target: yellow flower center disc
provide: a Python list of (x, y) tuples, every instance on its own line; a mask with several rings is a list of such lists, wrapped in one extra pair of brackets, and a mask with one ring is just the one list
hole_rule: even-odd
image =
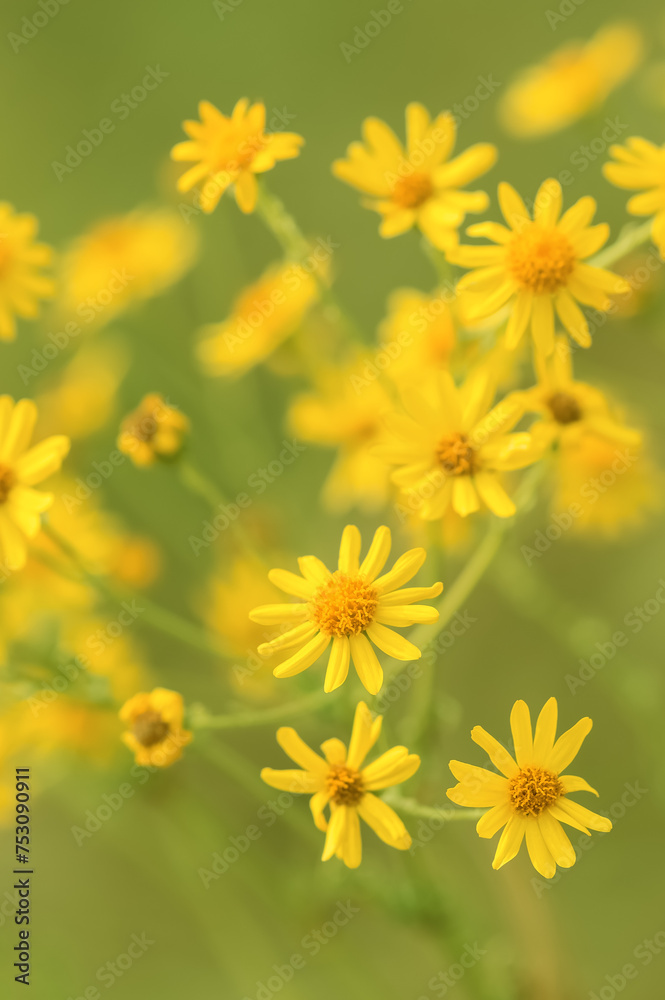
[(433, 190), (431, 179), (427, 174), (414, 173), (408, 176), (399, 178), (396, 182), (392, 193), (394, 201), (406, 208), (416, 208), (432, 196)]
[(325, 634), (338, 637), (361, 633), (372, 621), (378, 604), (376, 591), (360, 577), (351, 577), (342, 573), (335, 573), (327, 583), (318, 589), (310, 606), (311, 618)]
[(436, 450), (436, 455), (441, 466), (448, 475), (459, 476), (472, 474), (475, 467), (475, 453), (465, 434), (455, 434), (441, 440)]
[(362, 776), (359, 772), (344, 765), (338, 765), (331, 768), (326, 780), (327, 789), (334, 803), (340, 805), (353, 805), (360, 801), (364, 793)]
[(509, 782), (509, 790), (510, 802), (515, 810), (524, 815), (538, 815), (565, 792), (557, 775), (545, 769), (536, 767), (528, 767), (520, 770)]
[(575, 266), (576, 258), (574, 249), (565, 235), (556, 230), (545, 231), (535, 226), (530, 226), (514, 237), (508, 245), (506, 262), (508, 270), (519, 284), (537, 294), (553, 293), (564, 287)]

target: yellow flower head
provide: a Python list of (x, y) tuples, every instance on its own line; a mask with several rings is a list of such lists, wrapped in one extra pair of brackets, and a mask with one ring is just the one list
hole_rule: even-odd
[(43, 275), (40, 270), (52, 263), (52, 250), (49, 246), (35, 242), (38, 225), (36, 217), (30, 214), (17, 214), (9, 203), (0, 202), (0, 340), (14, 340), (16, 331), (15, 317), (32, 318), (37, 317), (39, 299), (51, 298), (55, 292), (55, 285), (52, 279)]
[(176, 282), (193, 265), (198, 243), (195, 230), (181, 219), (177, 213), (167, 209), (138, 209), (125, 215), (109, 218), (98, 223), (73, 242), (62, 261), (60, 312), (65, 317), (74, 317), (78, 322), (94, 328), (103, 326), (129, 307), (157, 295)]
[(152, 393), (145, 396), (135, 411), (129, 414), (123, 421), (117, 443), (119, 450), (129, 456), (134, 464), (140, 467), (149, 466), (159, 459), (169, 459), (175, 457), (182, 448), (185, 436), (189, 428), (189, 419), (177, 409), (167, 404), (160, 394)]
[(335, 511), (346, 510), (355, 504), (366, 510), (375, 510), (385, 505), (390, 490), (386, 466), (372, 453), (382, 427), (382, 417), (391, 406), (391, 400), (379, 379), (371, 354), (362, 354), (347, 365), (339, 368), (327, 367), (320, 372), (318, 391), (298, 396), (291, 405), (289, 413), (290, 424), (295, 434), (302, 440), (338, 449), (338, 456), (324, 484), (322, 499), (327, 509)]
[(610, 820), (591, 811), (568, 797), (571, 792), (586, 791), (598, 794), (583, 778), (563, 773), (575, 757), (592, 727), (591, 718), (583, 718), (556, 740), (557, 701), (551, 697), (541, 710), (533, 735), (528, 707), (524, 701), (517, 701), (512, 710), (510, 720), (515, 752), (515, 760), (498, 741), (479, 726), (474, 727), (470, 736), (487, 754), (501, 774), (454, 760), (450, 762), (450, 769), (459, 783), (446, 792), (451, 801), (463, 806), (490, 807), (477, 823), (477, 833), (484, 838), (491, 838), (503, 827), (493, 862), (493, 868), (498, 869), (516, 856), (525, 837), (530, 858), (535, 869), (545, 878), (553, 878), (557, 865), (567, 869), (575, 863), (576, 853), (561, 825), (566, 824), (590, 836), (589, 829), (607, 833), (613, 827)]
[(511, 311), (506, 331), (506, 347), (515, 347), (529, 326), (537, 352), (549, 355), (554, 347), (555, 312), (568, 332), (583, 348), (591, 345), (589, 325), (577, 302), (605, 311), (611, 306), (608, 294), (630, 293), (630, 285), (615, 273), (584, 262), (605, 244), (610, 233), (607, 224), (589, 225), (596, 211), (596, 201), (588, 196), (582, 198), (561, 216), (562, 190), (558, 181), (550, 179), (542, 184), (536, 196), (533, 220), (520, 196), (510, 184), (500, 183), (498, 191), (500, 206), (508, 227), (491, 221), (468, 227), (468, 235), (489, 238), (495, 245), (461, 246), (455, 251), (454, 262), (475, 269), (461, 279), (457, 287), (460, 294), (470, 294), (474, 304), (470, 310), (477, 318), (490, 316), (510, 301)]
[(644, 138), (630, 137), (625, 146), (617, 145), (611, 147), (610, 152), (616, 161), (604, 164), (603, 173), (609, 181), (619, 188), (642, 192), (629, 199), (626, 207), (630, 213), (637, 216), (654, 216), (652, 236), (662, 255), (665, 251), (665, 144), (658, 146)]
[(32, 400), (22, 399), (16, 405), (10, 396), (0, 396), (0, 561), (5, 568), (13, 571), (24, 567), (27, 555), (26, 538), (33, 538), (40, 530), (40, 514), (49, 508), (53, 500), (52, 494), (34, 490), (34, 486), (58, 470), (70, 447), (70, 439), (61, 435), (49, 437), (33, 447), (29, 446), (37, 416), (37, 408)]
[(439, 617), (437, 609), (412, 603), (438, 596), (442, 590), (441, 582), (428, 587), (399, 588), (416, 574), (425, 561), (426, 553), (423, 548), (414, 548), (400, 557), (389, 572), (380, 575), (391, 551), (391, 532), (385, 525), (378, 528), (366, 557), (360, 562), (361, 536), (357, 527), (348, 524), (342, 535), (337, 571), (332, 572), (315, 556), (300, 557), (298, 561), (302, 576), (280, 569), (272, 569), (268, 575), (271, 582), (285, 592), (300, 598), (302, 603), (268, 605), (256, 608), (250, 614), (251, 620), (263, 624), (291, 623), (292, 627), (281, 636), (259, 647), (261, 655), (284, 650), (297, 650), (274, 669), (275, 676), (282, 678), (296, 675), (311, 666), (332, 643), (323, 690), (330, 692), (342, 685), (346, 679), (351, 659), (363, 685), (372, 694), (377, 694), (383, 682), (383, 671), (371, 643), (390, 656), (406, 661), (420, 658), (421, 650), (387, 626), (405, 627), (417, 623), (434, 623)]
[(587, 43), (573, 41), (558, 49), (542, 63), (524, 70), (507, 90), (500, 104), (500, 116), (507, 131), (519, 137), (534, 137), (552, 133), (562, 129), (600, 106), (611, 92), (628, 77), (639, 62), (643, 48), (641, 34), (630, 24), (620, 23), (604, 27)]
[[(357, 868), (361, 862), (362, 850), (359, 818), (363, 819), (383, 842), (402, 851), (411, 846), (411, 838), (399, 816), (374, 792), (404, 782), (414, 774), (420, 765), (420, 758), (402, 746), (390, 749), (363, 768), (364, 760), (380, 735), (382, 716), (377, 716), (374, 720), (365, 702), (357, 704), (349, 748), (337, 737), (322, 742), (323, 758), (311, 749), (292, 728), (279, 728), (276, 739), (284, 751), (301, 769), (281, 770), (262, 768), (261, 778), (272, 787), (293, 793), (311, 794), (310, 806), (315, 824), (326, 836), (322, 857), (324, 861), (336, 855), (348, 868)], [(324, 809), (329, 806), (330, 818), (326, 819)]]
[(367, 118), (363, 124), (363, 142), (354, 142), (348, 148), (347, 159), (335, 161), (332, 167), (334, 175), (372, 198), (363, 203), (381, 215), (380, 235), (390, 238), (417, 226), (436, 248), (447, 250), (457, 242), (457, 231), (467, 212), (481, 212), (489, 205), (485, 192), (461, 190), (493, 167), (497, 157), (496, 147), (488, 143), (474, 145), (453, 159), (449, 159), (454, 146), (456, 129), (451, 113), (441, 113), (432, 121), (426, 108), (418, 103), (410, 103), (406, 110), (406, 148), (386, 124), (377, 118)]
[(128, 725), (127, 731), (122, 734), (122, 740), (135, 756), (136, 763), (142, 766), (165, 767), (172, 765), (182, 756), (182, 749), (192, 741), (192, 733), (182, 728), (184, 709), (182, 696), (178, 693), (164, 688), (156, 688), (150, 693), (142, 692), (135, 695), (124, 704), (119, 714), (120, 720)]
[(227, 188), (233, 185), (237, 204), (244, 213), (253, 212), (257, 198), (256, 174), (271, 170), (277, 162), (298, 156), (304, 139), (292, 132), (265, 132), (266, 109), (264, 103), (258, 102), (250, 106), (245, 97), (237, 102), (230, 117), (224, 115), (208, 101), (200, 101), (199, 106), (200, 121), (185, 121), (182, 126), (190, 139), (173, 146), (171, 156), (174, 161), (196, 163), (179, 178), (178, 190), (186, 192), (205, 179), (199, 204), (206, 213), (212, 212)]
[(500, 473), (523, 468), (539, 459), (543, 451), (528, 432), (509, 433), (525, 413), (522, 397), (515, 393), (490, 409), (494, 393), (494, 381), (486, 367), (476, 368), (460, 388), (456, 387), (451, 375), (445, 370), (431, 376), (419, 386), (410, 386), (402, 392), (403, 413), (394, 413), (387, 421), (387, 436), (375, 450), (388, 464), (398, 466), (392, 477), (408, 498), (410, 509), (416, 509), (423, 520), (436, 520), (443, 517), (450, 505), (458, 515), (464, 517), (480, 509), (482, 503), (501, 518), (515, 514), (515, 506), (500, 483)]
[(626, 445), (639, 445), (641, 440), (639, 432), (626, 427), (614, 418), (609, 401), (601, 391), (592, 386), (574, 379), (569, 343), (564, 336), (556, 337), (555, 351), (546, 359), (537, 356), (538, 385), (521, 394), (524, 401), (526, 411), (540, 414), (541, 420), (530, 428), (534, 436), (542, 436), (547, 442), (558, 441), (563, 448), (581, 435), (591, 432)]
[(243, 290), (234, 303), (229, 317), (222, 322), (205, 326), (196, 352), (207, 374), (215, 376), (240, 374), (264, 360), (298, 329), (311, 306), (319, 299), (319, 288), (316, 277), (297, 264), (285, 263), (268, 268), (258, 280)]
[(379, 329), (379, 337), (386, 356), (384, 361), (385, 373), (390, 379), (400, 382), (420, 380), (424, 371), (448, 367), (451, 355), (456, 345), (456, 327), (452, 306), (440, 291), (429, 295), (415, 289), (401, 288), (394, 291), (388, 299), (388, 312)]

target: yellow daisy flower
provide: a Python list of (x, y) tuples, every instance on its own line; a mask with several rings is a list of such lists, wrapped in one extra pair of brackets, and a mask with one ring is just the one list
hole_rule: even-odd
[(423, 372), (435, 368), (448, 367), (457, 340), (455, 319), (450, 303), (439, 293), (435, 292), (430, 295), (412, 288), (400, 288), (392, 292), (388, 300), (388, 314), (379, 327), (379, 338), (386, 356), (381, 358), (387, 376), (395, 381), (420, 380)]
[(36, 217), (30, 214), (17, 214), (9, 203), (1, 202), (0, 207), (0, 340), (14, 340), (16, 332), (15, 317), (32, 318), (37, 317), (39, 299), (51, 298), (55, 292), (55, 284), (52, 279), (43, 275), (40, 269), (51, 264), (53, 252), (49, 246), (35, 242), (38, 225)]
[(624, 279), (613, 273), (584, 262), (606, 243), (610, 228), (605, 224), (589, 226), (596, 210), (596, 201), (588, 196), (582, 198), (561, 216), (562, 190), (558, 181), (549, 179), (542, 184), (536, 196), (533, 220), (520, 196), (510, 184), (500, 183), (498, 193), (500, 206), (508, 226), (490, 222), (473, 225), (467, 229), (468, 235), (489, 238), (496, 246), (459, 246), (454, 255), (455, 263), (475, 269), (460, 279), (458, 293), (470, 293), (474, 301), (472, 311), (477, 318), (489, 316), (511, 301), (512, 308), (506, 331), (506, 346), (511, 349), (517, 345), (526, 329), (530, 327), (536, 349), (547, 356), (554, 347), (555, 312), (570, 335), (584, 348), (591, 345), (589, 326), (578, 302), (603, 311), (610, 308), (609, 294), (628, 294), (631, 288)]
[(339, 449), (337, 458), (324, 483), (322, 498), (327, 510), (344, 511), (354, 505), (366, 510), (375, 510), (384, 506), (389, 496), (389, 481), (385, 465), (372, 452), (382, 429), (382, 416), (391, 408), (391, 399), (379, 379), (371, 355), (367, 353), (339, 368), (327, 367), (318, 374), (318, 391), (297, 396), (290, 406), (289, 421), (294, 432), (301, 440)]
[(479, 726), (474, 727), (470, 736), (487, 754), (501, 774), (454, 760), (448, 765), (459, 783), (447, 791), (448, 797), (460, 806), (491, 807), (477, 823), (476, 829), (480, 837), (491, 838), (503, 827), (492, 866), (497, 870), (516, 856), (525, 837), (529, 856), (534, 867), (544, 878), (553, 878), (557, 866), (568, 868), (575, 864), (576, 853), (561, 825), (566, 824), (590, 836), (589, 829), (607, 833), (613, 827), (610, 820), (591, 811), (568, 797), (571, 792), (584, 791), (598, 794), (583, 778), (563, 773), (578, 753), (583, 741), (592, 728), (592, 719), (584, 717), (555, 741), (557, 721), (557, 700), (551, 697), (541, 709), (533, 735), (528, 705), (521, 700), (514, 703), (510, 719), (515, 755), (515, 760), (497, 740)]
[(360, 563), (361, 536), (357, 526), (349, 525), (343, 531), (339, 552), (338, 569), (332, 573), (317, 557), (311, 555), (299, 558), (300, 576), (282, 569), (274, 569), (268, 574), (270, 581), (285, 592), (300, 598), (303, 603), (268, 605), (256, 608), (250, 614), (251, 620), (266, 625), (291, 624), (291, 628), (279, 637), (258, 647), (261, 655), (284, 650), (297, 650), (274, 669), (274, 675), (281, 678), (295, 675), (310, 667), (332, 643), (323, 690), (330, 693), (345, 682), (351, 659), (361, 681), (370, 694), (377, 694), (383, 683), (383, 671), (371, 643), (390, 656), (407, 661), (420, 658), (421, 650), (387, 626), (405, 627), (417, 623), (433, 623), (439, 618), (437, 609), (413, 602), (438, 596), (443, 588), (440, 582), (428, 587), (400, 588), (416, 574), (426, 559), (424, 548), (414, 548), (400, 557), (389, 572), (380, 575), (390, 554), (391, 536), (389, 528), (382, 526), (377, 529), (366, 558)]
[(75, 317), (77, 321), (92, 328), (99, 328), (133, 305), (155, 296), (177, 282), (195, 261), (198, 241), (194, 227), (185, 223), (178, 214), (168, 209), (137, 209), (129, 213), (102, 220), (73, 242), (62, 259), (59, 310), (64, 317)]
[(517, 509), (500, 482), (500, 473), (527, 467), (541, 457), (543, 448), (528, 432), (509, 433), (524, 414), (524, 404), (520, 394), (512, 394), (490, 410), (494, 392), (493, 379), (486, 367), (482, 366), (473, 371), (459, 389), (448, 372), (444, 370), (423, 381), (421, 385), (409, 387), (402, 392), (403, 413), (393, 413), (388, 417), (386, 439), (374, 450), (386, 463), (400, 467), (392, 475), (393, 480), (405, 494), (409, 504), (425, 520), (436, 520), (443, 517), (450, 505), (462, 518), (480, 509), (482, 503), (500, 517), (511, 517)]
[(386, 124), (377, 118), (367, 118), (363, 124), (363, 142), (354, 142), (348, 147), (347, 158), (334, 161), (332, 169), (335, 176), (372, 197), (363, 204), (383, 216), (379, 231), (383, 237), (392, 237), (417, 226), (436, 248), (447, 250), (457, 242), (457, 229), (467, 213), (484, 211), (488, 204), (488, 196), (482, 191), (469, 192), (461, 189), (488, 171), (496, 163), (497, 147), (488, 143), (476, 144), (453, 159), (449, 159), (455, 143), (456, 131), (454, 119), (449, 112), (441, 113), (432, 121), (426, 107), (416, 102), (406, 107), (406, 148)]
[[(522, 138), (541, 136), (559, 131), (600, 106), (614, 89), (626, 79), (638, 64), (643, 50), (642, 36), (635, 27), (627, 23), (618, 23), (603, 27), (588, 43), (573, 41), (556, 50), (544, 61), (523, 71), (507, 89), (499, 106), (501, 120), (507, 131)], [(556, 18), (556, 12), (547, 12)]]
[(135, 411), (129, 414), (123, 421), (117, 443), (119, 450), (130, 457), (133, 463), (139, 467), (149, 466), (159, 459), (169, 459), (175, 457), (182, 448), (185, 436), (189, 428), (189, 419), (177, 409), (167, 404), (160, 394), (152, 393), (144, 397)]
[(234, 302), (229, 316), (223, 322), (207, 325), (201, 332), (202, 338), (197, 347), (197, 355), (206, 373), (213, 376), (226, 376), (239, 375), (263, 361), (299, 328), (310, 308), (319, 299), (319, 285), (315, 276), (293, 262), (270, 266), (259, 279), (244, 289)]
[(40, 515), (52, 505), (54, 495), (36, 490), (33, 487), (58, 470), (70, 447), (70, 441), (65, 435), (52, 436), (29, 448), (30, 441), (37, 418), (37, 407), (31, 400), (23, 399), (15, 403), (10, 396), (0, 396), (0, 563), (9, 570), (18, 570), (25, 565), (27, 554), (26, 538), (34, 538), (40, 530)]
[(629, 445), (639, 445), (641, 438), (640, 433), (623, 425), (614, 418), (609, 401), (601, 391), (592, 386), (574, 379), (570, 347), (566, 337), (556, 337), (555, 351), (546, 359), (536, 356), (536, 366), (539, 382), (531, 389), (520, 394), (524, 401), (526, 411), (540, 414), (541, 419), (529, 429), (534, 436), (540, 435), (550, 443), (557, 440), (563, 447), (582, 434), (593, 432), (609, 439)]
[(250, 106), (245, 97), (237, 102), (230, 118), (224, 115), (208, 101), (200, 101), (199, 106), (200, 121), (185, 121), (182, 126), (190, 139), (173, 146), (171, 153), (172, 160), (196, 163), (179, 178), (178, 190), (185, 193), (205, 179), (200, 198), (201, 208), (208, 213), (213, 211), (226, 189), (233, 185), (237, 204), (243, 213), (251, 213), (255, 208), (257, 197), (256, 174), (271, 170), (277, 162), (298, 156), (305, 139), (292, 132), (265, 132), (266, 109), (264, 103), (258, 102)]
[[(381, 715), (374, 719), (365, 703), (359, 702), (356, 709), (349, 748), (338, 738), (327, 739), (321, 746), (325, 759), (310, 748), (292, 728), (284, 727), (277, 730), (277, 741), (285, 752), (302, 769), (282, 770), (263, 768), (260, 777), (272, 787), (293, 793), (311, 794), (310, 806), (315, 824), (326, 836), (322, 857), (323, 862), (336, 855), (348, 868), (357, 868), (361, 862), (362, 853), (360, 817), (366, 822), (383, 842), (399, 850), (407, 850), (413, 842), (402, 821), (389, 805), (372, 793), (404, 782), (414, 774), (420, 765), (420, 757), (402, 746), (391, 748), (363, 768), (365, 758), (379, 737), (382, 721)], [(327, 805), (331, 811), (329, 820), (323, 815)]]
[(192, 741), (193, 734), (182, 728), (184, 711), (183, 698), (179, 693), (163, 688), (156, 688), (150, 693), (142, 692), (135, 695), (124, 704), (119, 714), (121, 721), (127, 724), (128, 728), (121, 737), (126, 746), (134, 753), (136, 763), (142, 766), (166, 767), (171, 765), (181, 758), (183, 748)]
[(609, 162), (603, 165), (603, 173), (608, 180), (619, 188), (642, 192), (629, 199), (626, 207), (630, 213), (637, 216), (654, 216), (652, 232), (652, 237), (662, 254), (665, 250), (665, 144), (658, 146), (644, 138), (630, 137), (625, 146), (617, 145), (610, 147), (610, 152), (617, 162)]

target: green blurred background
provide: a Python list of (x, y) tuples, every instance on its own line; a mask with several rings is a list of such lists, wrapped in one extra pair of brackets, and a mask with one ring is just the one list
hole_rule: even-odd
[[(311, 829), (304, 799), (272, 826), (259, 820), (262, 838), (206, 890), (197, 871), (255, 822), (272, 789), (249, 788), (244, 771), (283, 762), (271, 725), (224, 736), (226, 775), (193, 747), (179, 765), (150, 779), (94, 836), (77, 847), (70, 829), (129, 777), (129, 753), (101, 773), (70, 761), (34, 808), (33, 997), (48, 1000), (82, 997), (101, 967), (125, 951), (134, 932), (155, 942), (112, 986), (114, 998), (255, 998), (262, 983), (299, 951), (307, 962), (278, 993), (285, 998), (420, 1000), (444, 994), (427, 984), (476, 942), (487, 954), (451, 991), (460, 1000), (575, 1000), (605, 986), (643, 941), (664, 930), (662, 849), (665, 796), (662, 654), (665, 616), (657, 616), (573, 697), (564, 680), (623, 624), (624, 616), (653, 596), (665, 571), (665, 532), (658, 521), (611, 544), (563, 540), (527, 571), (518, 548), (547, 522), (540, 507), (508, 538), (504, 552), (466, 606), (479, 622), (442, 657), (436, 673), (442, 723), (429, 739), (427, 780), (406, 787), (426, 802), (445, 805), (449, 756), (482, 763), (467, 734), (475, 723), (506, 739), (510, 706), (523, 697), (535, 712), (550, 695), (558, 696), (563, 727), (589, 713), (595, 726), (575, 766), (601, 793), (599, 809), (620, 802), (628, 783), (644, 790), (608, 836), (597, 835), (576, 866), (544, 888), (524, 854), (497, 874), (490, 869), (493, 845), (478, 840), (471, 824), (451, 824), (411, 856), (391, 852), (367, 832), (363, 865), (356, 873), (319, 861), (321, 838)], [(433, 113), (464, 100), (489, 73), (503, 85), (520, 69), (570, 38), (590, 36), (603, 22), (627, 12), (620, 0), (587, 1), (553, 31), (542, 5), (529, 0), (456, 4), (409, 0), (380, 35), (348, 63), (340, 48), (369, 17), (371, 7), (345, 0), (332, 4), (243, 0), (220, 17), (211, 4), (72, 0), (17, 53), (3, 38), (1, 197), (40, 217), (42, 239), (58, 247), (99, 218), (167, 197), (167, 154), (202, 97), (226, 111), (244, 94), (294, 116), (288, 127), (307, 137), (303, 154), (268, 177), (307, 232), (336, 239), (336, 293), (369, 332), (382, 317), (386, 296), (394, 286), (432, 287), (434, 276), (414, 233), (389, 242), (378, 239), (376, 218), (329, 171), (368, 114), (378, 115), (402, 133), (405, 104), (420, 99)], [(222, 319), (238, 289), (278, 256), (258, 217), (243, 217), (228, 198), (202, 221), (202, 259), (184, 284), (112, 326), (131, 346), (133, 360), (117, 406), (122, 415), (147, 391), (160, 390), (192, 417), (192, 454), (236, 493), (254, 469), (272, 459), (284, 434), (279, 421), (294, 385), (259, 369), (236, 383), (202, 379), (192, 356), (193, 332), (201, 322)], [(195, 614), (214, 554), (194, 558), (187, 539), (208, 515), (204, 505), (175, 485), (168, 469), (142, 474), (126, 463), (106, 485), (102, 502), (161, 545), (166, 565), (154, 595), (183, 614)], [(663, 310), (660, 306), (632, 320), (609, 321), (579, 361), (579, 377), (613, 389), (663, 458)], [(499, 144), (500, 162), (482, 186), (491, 192), (504, 177), (530, 197), (541, 180), (568, 167), (571, 154), (598, 132), (593, 119), (538, 142), (521, 143), (501, 133), (496, 118), (498, 90), (459, 128), (458, 149), (483, 139)], [(274, 548), (333, 558), (344, 520), (322, 515), (316, 498), (331, 455), (313, 448), (268, 493)], [(228, 691), (212, 658), (157, 635), (139, 621), (135, 631), (158, 681), (219, 712), (229, 708)], [(141, 81), (147, 65), (159, 65), (169, 76), (73, 173), (58, 182), (51, 163), (107, 114), (112, 102)], [(662, 142), (665, 95), (649, 95), (640, 72), (609, 99), (598, 118), (620, 116), (634, 133)], [(599, 158), (565, 191), (566, 201), (592, 192), (615, 235), (625, 219), (625, 195), (602, 181)], [(15, 344), (3, 347), (2, 392), (25, 393), (17, 371), (45, 332), (25, 323)], [(665, 56), (661, 5), (652, 0), (633, 0), (629, 13), (644, 30), (652, 62)], [(350, 710), (339, 705), (297, 724), (312, 743), (349, 732)], [(665, 952), (626, 985), (625, 997), (646, 1000), (662, 995)], [(23, 996), (10, 968), (16, 933), (10, 917), (0, 924), (1, 995)], [(359, 911), (314, 954), (302, 942), (349, 899)], [(84, 470), (113, 450), (114, 425), (75, 450), (76, 468)], [(2, 33), (16, 32), (37, 3), (5, 0)], [(11, 887), (12, 843), (1, 838), (0, 897)], [(396, 734), (408, 710), (407, 698), (394, 708)], [(445, 558), (443, 581), (449, 586), (457, 564)], [(352, 518), (368, 533), (376, 520)]]

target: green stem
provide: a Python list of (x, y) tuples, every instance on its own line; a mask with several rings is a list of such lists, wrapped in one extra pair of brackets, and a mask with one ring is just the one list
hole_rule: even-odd
[(196, 704), (190, 706), (188, 714), (188, 725), (197, 730), (208, 729), (226, 729), (245, 728), (270, 724), (301, 715), (318, 708), (330, 700), (330, 695), (323, 692), (317, 692), (299, 700), (286, 703), (266, 709), (260, 709), (229, 715), (214, 716), (208, 713), (204, 706)]
[(587, 262), (592, 266), (601, 267), (609, 267), (626, 256), (638, 247), (650, 239), (652, 228), (652, 220), (650, 219), (640, 225), (628, 227), (622, 232), (617, 240), (609, 246), (602, 250)]
[(403, 797), (399, 794), (386, 794), (383, 798), (385, 802), (399, 811), (415, 817), (440, 820), (444, 822), (471, 821), (476, 821), (488, 810), (479, 808), (442, 808), (423, 805), (413, 798)]
[(82, 578), (93, 587), (108, 602), (112, 604), (135, 601), (140, 606), (142, 619), (155, 628), (187, 644), (217, 657), (229, 657), (229, 651), (221, 640), (173, 612), (162, 607), (143, 595), (139, 595), (116, 587), (105, 578), (90, 571), (76, 548), (54, 528), (47, 520), (41, 527), (44, 532), (74, 564)]
[[(289, 258), (299, 261), (306, 259), (311, 253), (312, 247), (296, 221), (279, 198), (268, 190), (264, 182), (260, 182), (256, 208), (257, 212)], [(322, 301), (327, 308), (330, 319), (353, 340), (365, 343), (366, 338), (355, 322), (346, 312), (339, 302), (319, 270), (315, 269), (311, 274), (317, 282)]]

